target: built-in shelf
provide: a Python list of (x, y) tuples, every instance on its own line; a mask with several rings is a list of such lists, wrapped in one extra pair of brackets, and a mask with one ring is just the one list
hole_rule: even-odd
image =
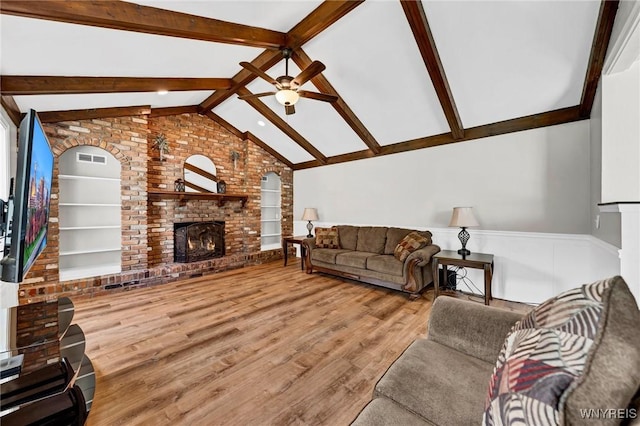
[(119, 273), (121, 270), (120, 263), (114, 264), (102, 264), (98, 266), (88, 266), (68, 268), (60, 271), (60, 280), (65, 281), (83, 278), (89, 276), (94, 276), (92, 277)]
[(280, 219), (262, 219), (261, 222), (280, 222)]
[(60, 203), (57, 205), (61, 206), (72, 207), (121, 207), (121, 204), (107, 203)]
[(60, 256), (72, 256), (74, 255), (85, 254), (102, 253), (107, 252), (120, 251), (122, 247), (115, 247), (111, 248), (92, 249), (84, 250), (77, 250), (62, 252), (59, 253)]
[(218, 193), (209, 193), (187, 192), (152, 190), (151, 190), (147, 192), (150, 199), (170, 199), (187, 200), (191, 199), (210, 200), (217, 200), (218, 205), (222, 206), (229, 201), (240, 201), (243, 208), (248, 200), (248, 195), (233, 194), (227, 193), (222, 194)]
[(279, 190), (263, 189), (261, 189), (261, 192), (279, 193), (282, 191)]
[(58, 179), (61, 180), (92, 180), (107, 181), (118, 182), (122, 181), (118, 178), (100, 177), (93, 176), (71, 175), (58, 175)]
[(122, 227), (119, 225), (112, 225), (108, 226), (102, 225), (100, 226), (87, 226), (65, 227), (59, 227), (60, 232), (61, 231), (82, 230), (104, 229), (119, 229)]
[(262, 205), (261, 208), (279, 208), (282, 206), (278, 205)]
[(275, 233), (271, 234), (263, 234), (262, 233), (261, 238), (274, 237), (279, 237), (282, 235), (279, 233)]

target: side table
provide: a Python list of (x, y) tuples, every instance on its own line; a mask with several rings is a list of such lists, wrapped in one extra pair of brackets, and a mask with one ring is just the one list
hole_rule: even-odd
[(282, 238), (282, 246), (284, 261), (284, 266), (287, 266), (288, 256), (288, 244), (296, 244), (300, 245), (301, 255), (301, 270), (304, 270), (304, 262), (306, 251), (302, 244), (303, 240), (307, 238), (306, 236), (286, 236)]
[(447, 275), (447, 268), (450, 264), (452, 266), (465, 267), (484, 270), (484, 304), (489, 306), (489, 302), (492, 298), (491, 289), (494, 261), (494, 257), (492, 254), (474, 253), (464, 256), (455, 251), (443, 250), (436, 254), (432, 258), (432, 268), (435, 291), (435, 295), (434, 299), (440, 295), (438, 267), (442, 264), (445, 278)]

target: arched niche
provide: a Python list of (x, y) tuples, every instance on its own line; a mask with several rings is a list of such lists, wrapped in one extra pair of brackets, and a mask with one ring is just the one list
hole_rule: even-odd
[(281, 180), (279, 175), (274, 172), (267, 172), (261, 179), (261, 250), (268, 250), (277, 249), (281, 244)]
[(121, 164), (112, 154), (98, 147), (92, 146), (79, 146), (68, 149), (60, 155), (58, 180), (59, 190), (59, 279), (63, 281), (117, 273), (121, 272), (122, 208), (121, 203)]
[(185, 162), (183, 175), (185, 183), (185, 191), (188, 192), (217, 193), (217, 184), (218, 180), (215, 165), (211, 159), (203, 155), (197, 154), (187, 158)]

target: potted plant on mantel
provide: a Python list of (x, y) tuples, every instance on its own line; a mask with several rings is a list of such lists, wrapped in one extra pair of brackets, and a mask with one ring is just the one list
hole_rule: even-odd
[(160, 134), (155, 138), (153, 148), (159, 151), (160, 162), (164, 161), (164, 154), (168, 153), (169, 151), (168, 141), (165, 136), (164, 134)]

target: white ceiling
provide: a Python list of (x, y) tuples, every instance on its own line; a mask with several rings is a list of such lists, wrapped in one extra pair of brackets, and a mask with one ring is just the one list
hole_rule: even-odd
[[(580, 104), (600, 3), (596, 0), (577, 1), (422, 1), (447, 78), (464, 127), (469, 128)], [(323, 62), (327, 67), (323, 74), (381, 146), (451, 132), (399, 0), (365, 1), (302, 47), (311, 59)], [(133, 77), (207, 77), (230, 78), (242, 69), (238, 63), (255, 59), (265, 49), (109, 29), (4, 15), (0, 16), (0, 74), (6, 75), (108, 76)], [(321, 1), (177, 1), (143, 0), (134, 3), (284, 32), (288, 31), (318, 6)], [(272, 96), (260, 99), (327, 157), (364, 150), (366, 146), (329, 103), (302, 98), (296, 106), (296, 115), (287, 116)], [(149, 93), (14, 96), (20, 110), (53, 111), (146, 105), (157, 107), (199, 105), (212, 91), (171, 92), (165, 96)], [(212, 110), (241, 131), (250, 131), (294, 164), (314, 160), (312, 156), (245, 102), (234, 96)], [(272, 90), (272, 86), (259, 78), (246, 86), (254, 93)], [(282, 61), (266, 72), (273, 77), (285, 74)], [(290, 74), (295, 76), (300, 70), (290, 60)], [(302, 89), (318, 91), (309, 81)]]

